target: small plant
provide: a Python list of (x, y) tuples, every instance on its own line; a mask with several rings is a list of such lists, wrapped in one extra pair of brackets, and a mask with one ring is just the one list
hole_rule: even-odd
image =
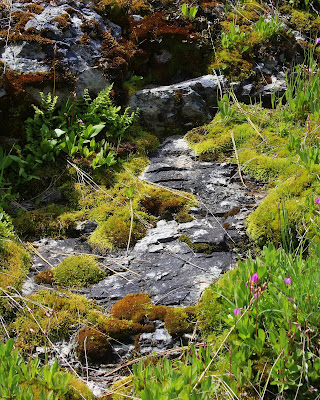
[[(182, 360), (172, 362), (167, 359), (161, 360), (156, 364), (149, 363), (143, 360), (137, 365), (133, 365), (133, 374), (134, 393), (138, 395), (142, 400), (162, 400), (173, 399), (208, 400), (214, 398), (214, 394), (217, 394), (217, 384), (215, 384), (214, 379), (206, 369), (209, 365), (211, 360), (210, 348), (198, 348), (191, 346)], [(199, 383), (199, 378), (204, 374), (203, 378)]]
[(236, 48), (241, 53), (243, 53), (249, 49), (249, 46), (246, 44), (248, 36), (248, 32), (242, 32), (241, 33), (239, 25), (234, 25), (231, 21), (229, 32), (222, 32), (221, 37), (221, 44), (222, 48), (229, 50)]
[(14, 339), (8, 339), (6, 343), (0, 343), (0, 395), (1, 399), (33, 400), (35, 388), (39, 394), (39, 399), (44, 400), (56, 400), (60, 399), (67, 393), (70, 388), (70, 383), (71, 376), (60, 371), (56, 360), (52, 366), (40, 366), (39, 358), (31, 359), (27, 364), (18, 353), (17, 349), (13, 350)]
[(196, 6), (189, 7), (185, 2), (181, 7), (181, 11), (184, 16), (189, 19), (192, 20), (194, 19), (197, 13), (198, 9)]
[(254, 27), (254, 31), (259, 35), (260, 40), (265, 40), (272, 37), (273, 36), (279, 32), (282, 28), (282, 23), (278, 15), (276, 14), (277, 15), (273, 16), (268, 20), (262, 17), (257, 22)]

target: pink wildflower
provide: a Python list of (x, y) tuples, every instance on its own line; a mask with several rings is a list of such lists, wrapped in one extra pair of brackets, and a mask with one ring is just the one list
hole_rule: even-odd
[(254, 283), (259, 279), (258, 274), (257, 272), (253, 274), (251, 278), (251, 281)]
[(237, 316), (238, 316), (240, 312), (239, 308), (235, 308), (234, 311), (234, 315)]
[(318, 204), (320, 204), (320, 198), (316, 198), (318, 199), (315, 199), (315, 202)]
[(287, 286), (288, 287), (291, 283), (291, 278), (289, 277), (290, 278), (285, 278), (284, 281)]
[(319, 44), (320, 42), (320, 37), (316, 39), (316, 44)]

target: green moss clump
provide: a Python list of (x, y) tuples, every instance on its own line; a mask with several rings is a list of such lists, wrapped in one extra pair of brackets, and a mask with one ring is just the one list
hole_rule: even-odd
[[(25, 280), (31, 264), (31, 256), (22, 245), (12, 238), (2, 238), (0, 240), (0, 287), (5, 290), (7, 290), (11, 293), (13, 288), (20, 293), (24, 280)], [(3, 317), (8, 317), (13, 315), (14, 311), (10, 298), (2, 293), (0, 300), (0, 312)]]
[[(111, 250), (115, 248), (126, 248), (129, 239), (131, 222), (131, 214), (129, 210), (125, 208), (123, 208), (116, 211), (105, 221), (99, 224), (98, 228), (95, 231), (89, 238), (89, 243), (95, 248), (102, 250), (106, 249)], [(148, 219), (148, 216), (144, 213), (139, 212), (134, 214), (132, 229), (130, 240), (130, 245), (133, 245), (146, 234), (146, 226), (141, 222)]]
[(227, 244), (219, 245), (211, 245), (207, 243), (193, 243), (190, 238), (186, 235), (182, 234), (179, 238), (178, 240), (187, 244), (194, 252), (199, 253), (211, 254), (216, 251), (226, 250), (227, 251), (228, 249)]
[(179, 223), (185, 223), (190, 222), (194, 220), (194, 217), (187, 212), (183, 211), (181, 211), (175, 216), (175, 220)]
[[(310, 205), (309, 198), (313, 198), (315, 193), (319, 192), (318, 183), (316, 176), (302, 170), (281, 184), (266, 197), (255, 211), (250, 214), (247, 220), (247, 232), (250, 237), (260, 245), (262, 245), (270, 241), (277, 243), (283, 229), (289, 229), (291, 232), (291, 239), (293, 244), (297, 244), (299, 236), (303, 237), (306, 231), (306, 227), (308, 227), (306, 238), (313, 238), (315, 241), (317, 235), (316, 230), (312, 221), (314, 220), (313, 209)], [(288, 214), (288, 222), (289, 226), (284, 226), (287, 224), (283, 219), (284, 208)]]
[(84, 255), (74, 255), (65, 259), (56, 267), (49, 271), (44, 271), (37, 275), (36, 280), (37, 283), (54, 283), (72, 288), (79, 289), (84, 287), (88, 287), (98, 282), (106, 277), (106, 274), (100, 267), (94, 256), (82, 254)]
[(223, 312), (225, 307), (226, 298), (231, 299), (233, 294), (233, 290), (230, 286), (230, 277), (237, 274), (237, 269), (228, 271), (215, 282), (206, 289), (200, 301), (196, 307), (196, 312), (200, 325), (201, 332), (208, 337), (210, 342), (215, 341), (228, 325), (224, 321), (224, 316)]
[(214, 63), (210, 66), (209, 71), (213, 68), (218, 71), (222, 71), (223, 74), (231, 81), (240, 81), (249, 78), (253, 73), (253, 62), (246, 59), (243, 56), (237, 49), (227, 50), (229, 49), (223, 49), (219, 51), (218, 50)]
[[(133, 388), (132, 377), (133, 376), (129, 376), (122, 378), (113, 383), (111, 387), (112, 395), (112, 400), (122, 400), (127, 397), (132, 397)], [(103, 397), (102, 400), (108, 400), (108, 397)]]
[(173, 192), (165, 189), (155, 188), (150, 186), (145, 189), (144, 197), (139, 201), (144, 210), (153, 215), (158, 216), (165, 219), (171, 219), (173, 214), (181, 212), (186, 212), (187, 209), (196, 204), (193, 196), (187, 193), (183, 193)]
[(27, 211), (23, 214), (13, 220), (14, 227), (18, 235), (24, 238), (29, 238), (33, 239), (46, 236), (55, 237), (61, 237), (65, 233), (65, 229), (63, 229), (58, 219), (59, 216), (67, 211), (69, 211), (69, 207), (52, 204), (45, 207), (32, 211)]
[(71, 374), (69, 374), (70, 376), (70, 383), (69, 381), (70, 388), (66, 394), (65, 397), (67, 398), (64, 400), (83, 400), (84, 397), (87, 400), (94, 400), (96, 399), (89, 387), (82, 381)]
[(196, 320), (196, 313), (194, 307), (188, 307), (184, 308), (180, 307), (178, 308), (172, 307), (168, 307), (167, 312), (165, 318), (165, 326), (169, 333), (173, 336), (182, 335), (180, 334), (193, 332), (194, 328), (194, 324)]

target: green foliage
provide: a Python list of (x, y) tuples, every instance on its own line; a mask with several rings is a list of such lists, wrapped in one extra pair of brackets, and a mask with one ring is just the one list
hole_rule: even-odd
[[(273, 245), (263, 248), (262, 256), (254, 260), (250, 259), (239, 263), (239, 267), (223, 278), (223, 284), (219, 281), (208, 289), (199, 306), (200, 317), (203, 329), (208, 333), (217, 332), (212, 338), (219, 343), (224, 339), (226, 351), (222, 350), (217, 366), (218, 370), (222, 371), (223, 379), (235, 393), (245, 390), (251, 390), (252, 384), (261, 396), (266, 389), (272, 390), (272, 386), (277, 388), (279, 393), (286, 392), (286, 398), (291, 398), (290, 393), (294, 394), (299, 386), (300, 396), (306, 394), (310, 385), (314, 384), (319, 377), (320, 368), (314, 368), (319, 362), (317, 351), (319, 319), (318, 308), (320, 304), (318, 270), (319, 247), (305, 260), (301, 255), (295, 256), (281, 249), (276, 250)], [(308, 352), (304, 352), (304, 344), (308, 339)], [(301, 381), (301, 372), (307, 379)], [(228, 338), (225, 334), (231, 330)], [(307, 331), (313, 332), (310, 336)]]
[(270, 38), (277, 34), (281, 30), (283, 30), (281, 21), (278, 14), (277, 14), (273, 16), (268, 20), (267, 20), (262, 17), (260, 17), (260, 18), (254, 26), (254, 30), (259, 36), (259, 40), (265, 40)]
[[(142, 400), (148, 400), (152, 399), (157, 400), (181, 399), (188, 400), (208, 400), (214, 398), (213, 395), (218, 393), (214, 379), (206, 369), (211, 360), (211, 356), (209, 348), (205, 349), (201, 347), (198, 349), (193, 346), (191, 346), (189, 351), (185, 355), (183, 359), (179, 361), (172, 362), (166, 358), (166, 359), (159, 361), (156, 365), (150, 364), (145, 365), (145, 361), (141, 360), (138, 365), (133, 365), (133, 374), (134, 393), (139, 396)], [(206, 372), (204, 378), (198, 383), (199, 376)], [(196, 385), (196, 389), (192, 388)]]
[(318, 100), (320, 93), (320, 70), (314, 58), (312, 53), (309, 53), (306, 59), (305, 65), (297, 65), (292, 73), (287, 76), (287, 89), (285, 93), (285, 97), (288, 105), (285, 109), (285, 118), (290, 119), (301, 120), (305, 121), (310, 113), (315, 115), (317, 119), (319, 119), (320, 113), (320, 108)]
[(33, 105), (35, 112), (33, 118), (29, 118), (25, 121), (26, 145), (22, 148), (16, 144), (10, 153), (6, 154), (0, 148), (0, 191), (4, 188), (8, 181), (12, 184), (18, 179), (26, 181), (36, 177), (32, 174), (39, 166), (54, 162), (64, 152), (73, 159), (87, 159), (93, 169), (103, 166), (112, 166), (117, 162), (115, 149), (111, 149), (111, 142), (119, 144), (129, 127), (134, 121), (136, 117), (136, 113), (130, 113), (128, 108), (121, 114), (121, 107), (113, 105), (110, 96), (112, 85), (99, 93), (93, 101), (85, 89), (83, 98), (78, 98), (74, 95), (70, 102), (69, 98), (62, 107), (58, 108), (57, 103), (58, 98), (50, 93), (46, 96), (41, 92), (41, 103), (39, 107)]
[(68, 391), (70, 387), (70, 376), (60, 371), (56, 360), (51, 366), (40, 366), (40, 362), (38, 358), (32, 359), (26, 363), (19, 354), (17, 349), (13, 350), (14, 339), (8, 339), (6, 343), (0, 343), (0, 395), (1, 399), (33, 400), (34, 396), (34, 391), (32, 387), (36, 387), (39, 394), (36, 398), (43, 400), (56, 400), (61, 399)]
[(181, 7), (181, 11), (183, 15), (187, 18), (191, 20), (194, 19), (196, 14), (197, 14), (198, 8), (195, 6), (189, 7), (185, 2)]
[(232, 21), (228, 32), (222, 32), (221, 37), (221, 44), (222, 48), (230, 50), (236, 48), (241, 53), (247, 52), (246, 51), (250, 48), (247, 44), (248, 36), (249, 36), (248, 32), (240, 31), (240, 27), (238, 25), (234, 25)]

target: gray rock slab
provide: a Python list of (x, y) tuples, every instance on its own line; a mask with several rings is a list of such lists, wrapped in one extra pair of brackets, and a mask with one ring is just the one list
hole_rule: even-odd
[(129, 106), (135, 109), (139, 108), (141, 122), (156, 134), (161, 135), (175, 132), (182, 133), (194, 126), (209, 122), (213, 117), (216, 111), (217, 103), (217, 92), (218, 88), (226, 83), (226, 79), (222, 76), (208, 75), (167, 86), (161, 86), (156, 88), (140, 90), (129, 99)]

